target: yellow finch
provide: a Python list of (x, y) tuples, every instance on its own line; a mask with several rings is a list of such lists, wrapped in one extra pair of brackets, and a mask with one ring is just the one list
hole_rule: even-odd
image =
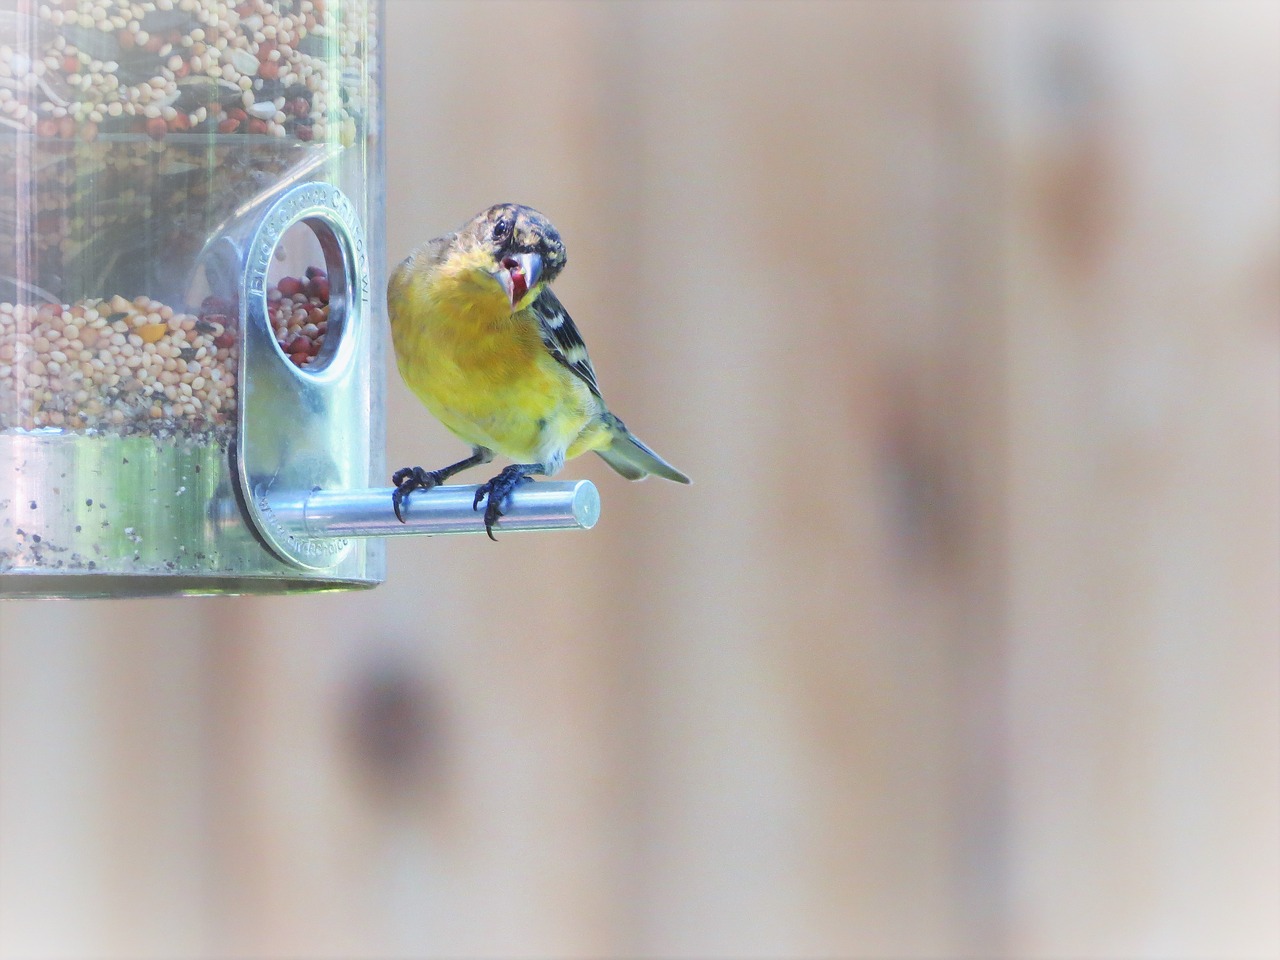
[(524, 205), (500, 204), (480, 213), (458, 230), (424, 243), (393, 271), (388, 288), (388, 305), (394, 348), (402, 378), (433, 415), (473, 449), (470, 457), (434, 471), (409, 466), (394, 472), (393, 510), (402, 523), (401, 507), (412, 490), (432, 488), (463, 469), (490, 462), (497, 452), (515, 462), (477, 490), (474, 507), (487, 497), (484, 521), (490, 538), (511, 492), (534, 474), (553, 476), (568, 459), (593, 450), (626, 479), (637, 480), (653, 474), (686, 484), (690, 479), (641, 442), (604, 405), (590, 357), (575, 325), (549, 286), (566, 264), (565, 248), (557, 230), (543, 215)]

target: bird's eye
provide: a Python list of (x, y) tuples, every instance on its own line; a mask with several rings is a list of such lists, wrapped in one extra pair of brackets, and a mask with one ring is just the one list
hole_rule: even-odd
[(511, 234), (511, 225), (508, 220), (503, 219), (496, 222), (493, 229), (493, 236), (496, 241), (503, 241)]

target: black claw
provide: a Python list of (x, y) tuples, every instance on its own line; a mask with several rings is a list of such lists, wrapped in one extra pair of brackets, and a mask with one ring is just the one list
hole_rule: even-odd
[(499, 504), (503, 501), (494, 499), (492, 494), (486, 506), (484, 517), (486, 531), (487, 535), (491, 541), (496, 542), (496, 536), (494, 535), (493, 528), (503, 514)]
[(533, 479), (524, 472), (525, 467), (517, 464), (507, 467), (498, 475), (478, 488), (473, 501), (473, 510), (477, 509), (482, 499), (487, 498), (484, 520), (487, 534), (491, 540), (497, 542), (492, 529), (504, 514), (502, 507), (515, 489), (520, 485)]
[(438, 471), (428, 471), (419, 466), (402, 468), (394, 472), (391, 479), (395, 489), (392, 494), (393, 510), (398, 520), (402, 523), (406, 522), (402, 514), (402, 505), (413, 491), (419, 489), (430, 489), (440, 484), (443, 478)]

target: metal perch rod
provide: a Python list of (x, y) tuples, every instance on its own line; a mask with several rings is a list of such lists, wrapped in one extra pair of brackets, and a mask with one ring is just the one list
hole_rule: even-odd
[[(455, 485), (414, 492), (401, 508), (406, 522), (397, 521), (392, 510), (392, 487), (349, 491), (316, 491), (287, 502), (272, 501), (271, 509), (277, 519), (305, 539), (484, 533), (483, 502), (478, 510), (473, 508), (477, 485)], [(534, 481), (517, 488), (507, 501), (506, 511), (494, 529), (497, 534), (525, 531), (593, 528), (600, 515), (600, 497), (594, 484), (589, 479), (568, 482)]]

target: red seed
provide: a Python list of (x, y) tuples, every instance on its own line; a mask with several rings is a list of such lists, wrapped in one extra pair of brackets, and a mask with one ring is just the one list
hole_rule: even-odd
[(265, 80), (273, 80), (277, 78), (279, 73), (279, 66), (278, 62), (269, 60), (264, 60), (260, 63), (258, 75)]
[(75, 130), (75, 120), (70, 116), (60, 118), (57, 122), (58, 126), (58, 135), (64, 139), (70, 139), (74, 136)]
[(236, 131), (240, 125), (239, 120), (228, 118), (219, 122), (218, 127), (218, 132), (225, 134), (232, 133)]
[(231, 107), (226, 110), (226, 117), (232, 119), (242, 122), (248, 119), (248, 116), (244, 109), (237, 107)]
[(221, 349), (233, 346), (235, 342), (235, 338), (233, 334), (229, 332), (225, 332), (214, 338), (213, 342), (216, 347)]
[(287, 114), (296, 117), (302, 117), (309, 114), (311, 107), (310, 103), (306, 99), (301, 97), (297, 97), (287, 101), (282, 110)]
[(296, 129), (296, 135), (299, 140), (304, 141), (312, 141), (314, 134), (312, 127), (299, 125)]
[(287, 353), (294, 354), (310, 354), (313, 345), (311, 340), (307, 336), (298, 335), (285, 347)]
[(292, 277), (284, 277), (276, 284), (277, 288), (283, 297), (291, 297), (302, 291), (302, 283), (299, 279)]
[(72, 55), (68, 55), (63, 58), (62, 68), (65, 73), (70, 74), (78, 72), (80, 67), (80, 63), (78, 58)]
[(86, 121), (81, 128), (81, 137), (84, 141), (89, 142), (96, 140), (98, 133), (98, 129), (97, 125), (91, 121)]
[(189, 116), (183, 113), (179, 113), (169, 122), (168, 127), (171, 132), (183, 132), (188, 131), (191, 125)]
[(38, 121), (36, 129), (37, 136), (49, 138), (56, 137), (59, 132), (59, 124), (57, 119), (49, 118)]
[(298, 353), (290, 355), (290, 360), (297, 366), (301, 367), (308, 363), (310, 356), (308, 353)]
[(146, 132), (149, 137), (158, 140), (163, 139), (168, 131), (168, 126), (164, 120), (160, 118), (147, 119), (146, 126)]
[(310, 281), (311, 294), (326, 304), (330, 296), (330, 284), (327, 276), (316, 276)]
[(246, 131), (250, 134), (265, 134), (269, 131), (266, 121), (255, 118), (248, 121)]

